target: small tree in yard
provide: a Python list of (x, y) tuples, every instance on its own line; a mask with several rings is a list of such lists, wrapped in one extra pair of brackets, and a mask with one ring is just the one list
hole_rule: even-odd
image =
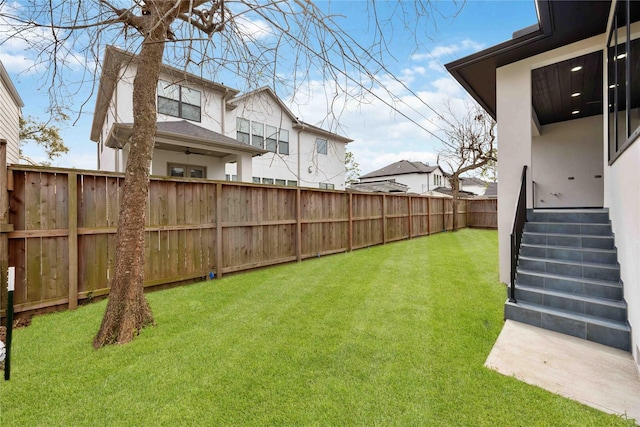
[[(391, 6), (371, 1), (368, 17), (373, 20), (370, 45), (365, 47), (336, 23), (336, 17), (326, 14), (311, 0), (279, 1), (241, 0), (100, 0), (74, 1), (24, 0), (20, 4), (0, 2), (0, 35), (0, 42), (20, 39), (36, 52), (40, 61), (35, 67), (45, 64), (52, 108), (65, 104), (82, 82), (65, 80), (63, 71), (82, 65), (98, 67), (101, 51), (107, 43), (116, 43), (138, 54), (137, 71), (133, 84), (133, 127), (125, 176), (117, 234), (115, 276), (111, 279), (108, 305), (100, 328), (93, 342), (95, 348), (114, 343), (127, 343), (144, 327), (155, 322), (143, 293), (145, 216), (151, 161), (156, 131), (156, 91), (161, 65), (164, 61), (213, 79), (223, 70), (230, 70), (237, 76), (256, 86), (268, 84), (273, 87), (288, 88), (292, 96), (313, 70), (331, 89), (327, 105), (333, 106), (338, 98), (359, 99), (366, 94), (379, 97), (374, 90), (387, 90), (388, 99), (395, 98), (381, 79), (391, 79), (404, 86), (385, 66), (386, 57), (393, 57), (386, 49), (395, 16), (403, 28), (424, 30), (425, 34), (412, 33), (415, 41), (429, 38), (426, 29), (433, 26), (435, 17), (443, 17), (434, 1), (396, 2)], [(94, 86), (100, 71), (95, 68), (83, 76)], [(328, 110), (327, 119), (334, 124), (336, 119)]]
[(345, 166), (346, 174), (345, 178), (346, 184), (350, 184), (358, 181), (358, 178), (361, 172), (359, 164), (355, 160), (353, 153), (349, 151), (346, 151), (345, 156)]
[(449, 119), (442, 130), (446, 136), (442, 143), (443, 147), (439, 153), (438, 162), (444, 162), (452, 172), (449, 178), (453, 195), (453, 231), (458, 230), (457, 217), (460, 186), (460, 177), (467, 172), (489, 168), (497, 162), (496, 123), (480, 106), (466, 104), (466, 112), (461, 116), (456, 116), (449, 105)]
[[(68, 152), (68, 148), (64, 143), (60, 135), (60, 129), (49, 122), (42, 122), (32, 117), (20, 118), (19, 119), (19, 137), (21, 145), (20, 150), (20, 156), (23, 157), (22, 148), (24, 144), (31, 142), (35, 143), (44, 149), (48, 161), (41, 163), (47, 167), (53, 159), (63, 154)], [(51, 120), (56, 122), (63, 121), (68, 118), (64, 113), (60, 113)]]

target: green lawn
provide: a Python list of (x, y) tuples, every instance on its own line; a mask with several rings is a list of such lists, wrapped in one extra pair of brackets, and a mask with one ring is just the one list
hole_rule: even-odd
[(463, 230), (235, 275), (218, 280), (148, 294), (158, 326), (146, 330), (131, 344), (93, 351), (91, 342), (105, 308), (105, 301), (75, 310), (34, 318), (31, 327), (14, 331), (11, 381), (0, 381), (0, 426), (200, 425), (344, 425), (577, 426), (629, 425), (624, 421), (486, 369), (482, 366), (501, 329), (505, 288), (497, 280), (497, 233), (493, 231)]

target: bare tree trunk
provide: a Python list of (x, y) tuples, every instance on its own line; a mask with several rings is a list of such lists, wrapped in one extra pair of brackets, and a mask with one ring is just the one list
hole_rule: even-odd
[(458, 220), (457, 216), (458, 212), (458, 208), (459, 190), (459, 177), (454, 175), (450, 180), (452, 187), (452, 191), (453, 199), (452, 203), (453, 207), (453, 216), (452, 227), (453, 227), (452, 231), (457, 231), (458, 227)]
[(127, 163), (123, 195), (116, 238), (117, 250), (115, 273), (111, 283), (108, 304), (100, 329), (93, 341), (93, 345), (96, 349), (109, 344), (130, 342), (143, 327), (154, 324), (152, 313), (144, 295), (145, 217), (148, 196), (150, 168), (157, 125), (156, 120), (156, 89), (165, 43), (165, 39), (169, 23), (161, 23), (145, 39), (140, 52), (138, 66), (133, 85), (133, 104), (134, 120), (130, 154)]

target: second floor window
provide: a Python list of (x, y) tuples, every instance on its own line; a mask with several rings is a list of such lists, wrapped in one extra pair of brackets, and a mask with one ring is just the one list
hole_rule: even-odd
[(199, 91), (183, 86), (165, 81), (159, 80), (157, 91), (157, 103), (158, 113), (164, 114), (189, 120), (201, 122), (201, 94)]
[(328, 152), (328, 143), (326, 139), (317, 138), (316, 141), (316, 145), (317, 153), (326, 155)]

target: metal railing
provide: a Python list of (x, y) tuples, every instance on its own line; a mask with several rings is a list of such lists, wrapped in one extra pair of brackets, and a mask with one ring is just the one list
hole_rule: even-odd
[(523, 231), (526, 220), (526, 178), (527, 164), (522, 169), (521, 184), (516, 209), (512, 233), (511, 234), (511, 268), (510, 283), (509, 302), (517, 303), (515, 292), (516, 270)]

